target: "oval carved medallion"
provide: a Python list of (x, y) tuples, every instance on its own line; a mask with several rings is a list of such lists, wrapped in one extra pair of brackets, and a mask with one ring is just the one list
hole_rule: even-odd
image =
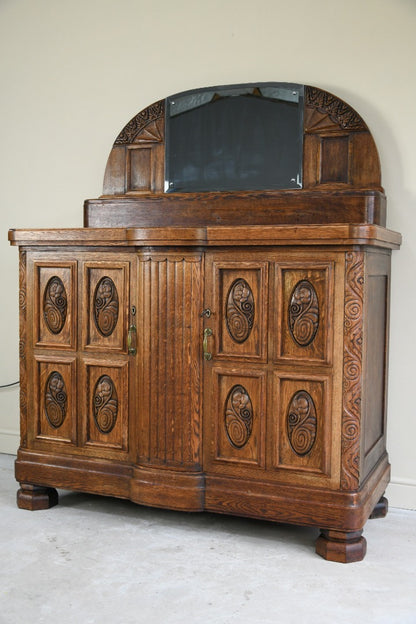
[(253, 410), (250, 397), (246, 389), (240, 385), (236, 385), (230, 391), (226, 400), (225, 413), (225, 427), (228, 438), (233, 447), (240, 449), (246, 445), (251, 435), (253, 424)]
[(317, 294), (312, 284), (308, 280), (303, 280), (297, 283), (291, 294), (289, 306), (289, 328), (293, 339), (299, 346), (306, 347), (312, 343), (316, 335), (319, 324), (319, 306)]
[(110, 433), (114, 427), (116, 423), (118, 412), (118, 396), (112, 379), (107, 375), (103, 375), (98, 380), (95, 386), (93, 394), (93, 398), (94, 420), (99, 431), (104, 434)]
[(45, 387), (45, 394), (44, 398), (45, 404), (45, 414), (51, 426), (57, 429), (62, 425), (65, 419), (67, 410), (67, 394), (65, 384), (61, 374), (54, 370), (48, 377)]
[(244, 279), (240, 278), (232, 282), (227, 296), (226, 307), (226, 323), (228, 331), (233, 340), (238, 343), (242, 343), (247, 340), (251, 332), (253, 326), (255, 310), (254, 299), (252, 291), (248, 283)]
[(287, 416), (287, 430), (290, 443), (295, 453), (300, 456), (304, 456), (310, 452), (315, 442), (317, 431), (317, 421), (315, 405), (311, 396), (306, 391), (302, 390), (294, 394), (289, 405)]
[(67, 294), (63, 283), (59, 277), (55, 276), (49, 279), (44, 292), (43, 305), (43, 314), (46, 325), (50, 332), (54, 334), (59, 334), (62, 330), (65, 324), (67, 313)]
[(97, 329), (104, 337), (109, 337), (113, 332), (117, 324), (119, 311), (119, 302), (117, 290), (113, 281), (108, 276), (104, 276), (97, 284), (94, 295), (94, 318)]

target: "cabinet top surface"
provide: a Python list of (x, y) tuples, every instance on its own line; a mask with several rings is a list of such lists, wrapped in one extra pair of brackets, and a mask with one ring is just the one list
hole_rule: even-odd
[(377, 225), (364, 225), (335, 224), (331, 225), (278, 225), (183, 227), (102, 228), (45, 229), (9, 230), (9, 240), (12, 245), (41, 247), (52, 246), (111, 247), (170, 247), (174, 246), (205, 247), (227, 246), (232, 247), (246, 246), (250, 247), (296, 245), (308, 246), (345, 245), (367, 245), (395, 249), (399, 248), (401, 241), (401, 234)]

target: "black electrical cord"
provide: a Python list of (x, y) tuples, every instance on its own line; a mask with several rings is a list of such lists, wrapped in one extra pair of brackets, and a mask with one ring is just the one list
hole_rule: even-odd
[(19, 383), (21, 382), (17, 381), (12, 383), (1, 385), (0, 384), (0, 389), (14, 386), (19, 385)]

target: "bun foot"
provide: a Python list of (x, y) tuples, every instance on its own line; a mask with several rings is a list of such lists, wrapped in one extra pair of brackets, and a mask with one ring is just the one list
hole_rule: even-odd
[(21, 484), (21, 488), (17, 491), (17, 505), (20, 509), (24, 509), (32, 511), (47, 509), (52, 507), (58, 504), (58, 493), (54, 488), (50, 488), (26, 484)]
[(388, 500), (383, 495), (375, 506), (370, 516), (368, 517), (371, 519), (383, 518), (387, 515), (388, 509)]
[(327, 560), (343, 563), (348, 563), (360, 561), (363, 559), (366, 553), (366, 541), (362, 534), (362, 530), (358, 531), (345, 532), (341, 531), (324, 529), (321, 533), (316, 542), (316, 552), (321, 556)]

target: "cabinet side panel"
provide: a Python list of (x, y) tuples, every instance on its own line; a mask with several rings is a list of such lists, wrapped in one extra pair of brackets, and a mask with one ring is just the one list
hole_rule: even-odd
[(363, 479), (370, 472), (372, 468), (384, 453), (386, 448), (385, 440), (386, 430), (386, 397), (388, 330), (389, 285), (389, 274), (390, 256), (386, 254), (369, 253), (367, 261), (366, 290), (365, 347), (364, 369), (365, 388), (369, 390), (363, 393), (363, 446), (362, 450), (363, 458)]
[(139, 462), (157, 466), (164, 466), (187, 470), (200, 469), (200, 387), (201, 299), (201, 258), (195, 255), (170, 257), (153, 255), (140, 261), (140, 291), (139, 314), (141, 318), (141, 343), (140, 347), (141, 361), (141, 432), (139, 444)]

